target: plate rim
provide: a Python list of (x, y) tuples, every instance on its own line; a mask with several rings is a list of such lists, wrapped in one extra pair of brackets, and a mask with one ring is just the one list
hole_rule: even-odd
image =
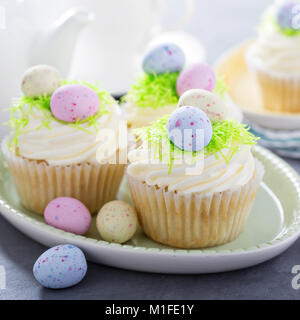
[[(59, 234), (67, 241), (77, 240), (79, 242), (83, 241), (95, 246), (100, 249), (127, 250), (136, 254), (166, 254), (180, 256), (187, 254), (194, 256), (219, 256), (248, 254), (261, 251), (273, 247), (281, 246), (286, 242), (294, 242), (300, 235), (300, 178), (297, 172), (288, 164), (283, 160), (268, 150), (259, 146), (255, 146), (253, 150), (255, 155), (263, 157), (274, 166), (276, 166), (279, 172), (285, 175), (294, 187), (296, 197), (298, 201), (295, 203), (295, 207), (293, 220), (286, 232), (270, 241), (261, 243), (257, 245), (245, 248), (225, 249), (222, 251), (217, 251), (212, 248), (187, 250), (189, 249), (178, 249), (170, 247), (171, 248), (166, 249), (138, 247), (128, 244), (121, 245), (123, 244), (110, 243), (103, 240), (99, 240), (70, 233), (55, 228), (28, 216), (23, 212), (13, 208), (10, 205), (0, 194), (0, 213), (7, 219), (6, 215), (13, 214), (13, 217), (21, 222), (28, 223), (39, 229), (51, 234)], [(4, 210), (6, 214), (2, 214)]]

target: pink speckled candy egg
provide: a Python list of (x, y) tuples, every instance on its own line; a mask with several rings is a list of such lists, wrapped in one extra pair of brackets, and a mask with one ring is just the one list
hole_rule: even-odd
[(210, 91), (213, 91), (216, 85), (216, 79), (215, 74), (211, 67), (206, 64), (203, 63), (199, 64), (195, 64), (188, 67), (181, 72), (178, 78), (176, 87), (178, 95), (181, 96), (185, 91), (192, 89), (202, 89)]
[(136, 231), (138, 226), (138, 222), (137, 215), (134, 208), (127, 203), (123, 201), (113, 201), (104, 205), (97, 216), (96, 223), (97, 228), (103, 240), (110, 242), (119, 243), (121, 244), (126, 242), (131, 239), (134, 235)]
[(95, 91), (88, 87), (84, 85), (76, 84), (69, 84), (71, 85), (66, 85), (59, 88), (53, 93), (50, 104), (52, 112), (56, 119), (66, 122), (73, 123), (79, 120), (84, 120), (89, 117), (93, 115), (98, 111), (100, 102), (98, 95)]
[(25, 96), (30, 97), (36, 97), (41, 96), (45, 94), (50, 96), (61, 84), (62, 78), (59, 72), (53, 67), (45, 65), (38, 65), (30, 68), (24, 73), (21, 87), (23, 92)]
[(85, 234), (88, 230), (91, 224), (91, 215), (89, 211), (83, 203), (76, 199), (67, 197), (61, 197), (51, 201), (46, 208), (44, 213), (44, 217), (47, 224), (59, 229), (79, 235)]
[(178, 107), (189, 106), (193, 106), (198, 108), (205, 112), (209, 118), (213, 121), (222, 121), (228, 118), (230, 114), (230, 108), (215, 94), (211, 92), (205, 90), (199, 89), (193, 89), (185, 92), (181, 97), (178, 103)]

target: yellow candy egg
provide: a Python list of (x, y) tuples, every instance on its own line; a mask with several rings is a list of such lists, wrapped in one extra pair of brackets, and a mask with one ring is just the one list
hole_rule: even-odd
[(97, 229), (101, 236), (103, 240), (110, 242), (118, 243), (122, 244), (130, 240), (134, 235), (136, 231), (138, 226), (138, 222), (137, 215), (134, 208), (124, 201), (120, 201), (116, 200), (108, 203), (103, 206), (99, 213), (97, 217), (96, 222)]

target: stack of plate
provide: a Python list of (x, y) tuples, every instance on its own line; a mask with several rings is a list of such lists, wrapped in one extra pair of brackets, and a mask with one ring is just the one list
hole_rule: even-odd
[(270, 149), (282, 156), (296, 158), (300, 158), (300, 113), (292, 114), (271, 112), (264, 109), (262, 105), (261, 99), (258, 88), (253, 78), (249, 72), (245, 60), (245, 52), (252, 41), (249, 41), (234, 48), (222, 56), (218, 61), (215, 66), (218, 75), (223, 76), (229, 89), (229, 93), (235, 103), (242, 111), (244, 115), (244, 121), (250, 125), (252, 131), (256, 136), (260, 137), (259, 144)]
[(258, 125), (252, 123), (248, 121), (246, 121), (251, 128), (252, 133), (259, 137), (260, 137), (259, 144), (267, 148), (271, 149), (282, 156), (300, 159), (300, 130), (289, 130), (291, 131), (283, 130), (274, 130), (268, 129)]

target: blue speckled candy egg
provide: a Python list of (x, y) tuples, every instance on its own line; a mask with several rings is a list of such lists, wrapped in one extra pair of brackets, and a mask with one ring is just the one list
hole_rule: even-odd
[(33, 273), (35, 278), (42, 286), (53, 289), (59, 289), (71, 287), (79, 283), (84, 277), (87, 271), (87, 264), (86, 259), (82, 251), (78, 248), (72, 245), (59, 245), (52, 248), (43, 253), (37, 260), (33, 268)]
[(185, 106), (176, 110), (172, 113), (170, 117), (167, 125), (168, 135), (171, 141), (179, 148), (185, 151), (199, 151), (206, 147), (211, 141), (213, 132), (211, 122), (207, 115), (201, 110), (197, 108), (190, 106)]
[(164, 44), (156, 47), (149, 51), (145, 57), (143, 61), (143, 68), (144, 72), (149, 74), (154, 73), (158, 74), (167, 73), (177, 72), (182, 70), (184, 66), (185, 62), (185, 57), (184, 53), (181, 48), (174, 44)]
[(300, 10), (298, 8), (298, 11), (296, 5), (300, 4), (293, 1), (287, 1), (289, 2), (285, 2), (282, 4), (276, 9), (275, 16), (278, 23), (283, 29), (293, 29), (294, 27), (293, 22), (293, 18), (298, 14)]

